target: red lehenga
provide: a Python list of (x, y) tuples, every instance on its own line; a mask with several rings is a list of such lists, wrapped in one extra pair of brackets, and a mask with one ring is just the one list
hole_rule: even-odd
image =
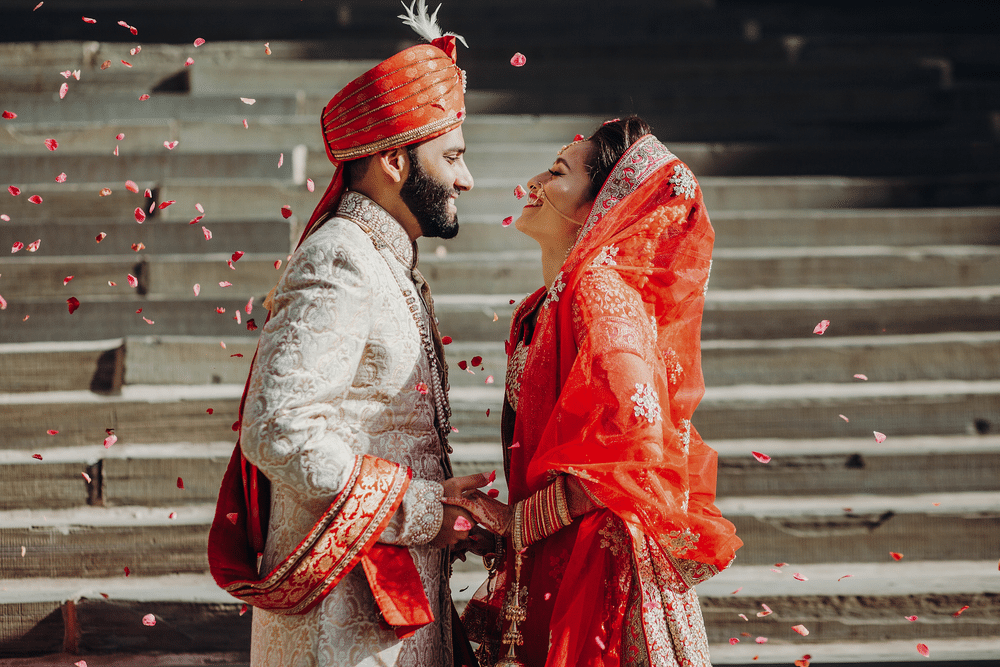
[(700, 353), (700, 331), (714, 236), (698, 185), (691, 171), (650, 134), (629, 147), (603, 186), (576, 243), (551, 288), (538, 290), (518, 306), (512, 322), (503, 433), (510, 504), (516, 503), (547, 487), (559, 474), (574, 475), (599, 508), (576, 519), (571, 525), (515, 554), (509, 537), (499, 575), (470, 602), (464, 618), (472, 640), (482, 642), (481, 661), (488, 666), (507, 655), (513, 642), (517, 659), (524, 665), (554, 667), (666, 665), (710, 665), (707, 640), (694, 585), (728, 567), (742, 542), (714, 505), (717, 456), (701, 439), (690, 420), (704, 392)]

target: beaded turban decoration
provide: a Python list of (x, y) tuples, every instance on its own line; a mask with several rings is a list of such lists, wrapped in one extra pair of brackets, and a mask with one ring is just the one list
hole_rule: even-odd
[(399, 18), (430, 43), (413, 46), (394, 55), (349, 83), (331, 99), (324, 109), (321, 118), (324, 141), (328, 157), (337, 167), (333, 179), (307, 225), (306, 235), (322, 215), (336, 206), (344, 190), (342, 162), (435, 138), (459, 126), (464, 119), (465, 73), (457, 67), (457, 40), (466, 41), (461, 36), (451, 33), (443, 34), (436, 20), (438, 8), (429, 15), (424, 0), (415, 0)]

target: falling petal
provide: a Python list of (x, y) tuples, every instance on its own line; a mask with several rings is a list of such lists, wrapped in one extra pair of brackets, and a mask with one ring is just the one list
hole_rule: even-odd
[(265, 42), (264, 47), (265, 45), (265, 53), (266, 55), (270, 55), (272, 54), (271, 50), (269, 46), (269, 42)]
[(874, 436), (876, 443), (880, 444), (886, 440), (886, 435), (882, 433), (877, 431), (873, 431)]
[(219, 314), (225, 314), (226, 310), (225, 308), (221, 307), (216, 307), (216, 312)]
[(71, 315), (78, 309), (80, 305), (80, 301), (75, 297), (71, 297), (67, 300), (68, 310)]
[(67, 93), (69, 88), (68, 84), (64, 82), (61, 85), (59, 89), (59, 95), (60, 99), (64, 99)]
[(929, 649), (927, 645), (922, 643), (917, 643), (917, 649), (918, 653), (924, 657), (929, 657)]
[(240, 99), (244, 104), (251, 105), (255, 104), (256, 100), (256, 99), (252, 98), (242, 97)]
[(86, 483), (91, 484), (92, 480), (91, 476), (89, 474), (85, 472), (81, 472), (81, 476), (82, 476)]
[(220, 287), (224, 288), (232, 286), (232, 283), (231, 283), (227, 281), (222, 281), (218, 283)]
[(241, 257), (245, 255), (245, 253), (246, 252), (237, 250), (232, 254), (231, 258), (233, 262), (234, 262), (238, 261)]
[(108, 449), (116, 443), (118, 439), (116, 435), (112, 433), (105, 438), (103, 442), (105, 448)]
[(17, 118), (17, 114), (13, 112), (6, 110), (5, 109), (2, 113), (2, 118), (7, 119), (13, 119)]
[(487, 495), (491, 498), (497, 498), (499, 495), (499, 490), (495, 488), (492, 488), (487, 491)]
[(59, 183), (63, 183), (67, 181), (67, 176), (65, 173), (61, 173), (55, 177), (55, 182)]
[(34, 204), (41, 204), (43, 201), (42, 197), (41, 197), (37, 195), (34, 195), (30, 197), (29, 196), (28, 201)]
[(212, 232), (206, 228), (207, 227), (202, 226), (203, 235), (204, 235), (206, 241), (211, 240), (212, 238)]
[(526, 193), (523, 187), (519, 183), (514, 190), (514, 196), (519, 200), (524, 197)]
[(189, 224), (193, 225), (196, 224), (201, 221), (204, 217), (203, 215), (199, 215), (190, 221)]
[(130, 576), (130, 569), (127, 565), (123, 568), (124, 574), (126, 577)]
[(168, 149), (169, 150), (173, 150), (179, 143), (179, 142), (175, 140), (176, 141), (164, 141), (163, 143), (164, 147)]
[(740, 587), (730, 593), (733, 595), (738, 594), (743, 588), (743, 586)]
[(808, 578), (803, 575), (799, 573), (793, 573), (793, 578), (799, 581), (808, 581)]
[(823, 320), (816, 325), (813, 331), (814, 334), (821, 335), (825, 333), (830, 324), (830, 320)]
[(803, 625), (796, 625), (792, 626), (792, 630), (801, 635), (802, 636), (809, 636), (809, 630)]
[(912, 616), (908, 616), (904, 617), (909, 621), (914, 622), (918, 620), (918, 616), (914, 615), (910, 615)]
[(35, 252), (39, 249), (41, 240), (37, 238), (37, 240), (28, 244), (26, 248), (27, 252)]
[(32, 458), (39, 460), (43, 460), (43, 458), (41, 454), (37, 454), (37, 453), (32, 455)]
[(131, 249), (136, 252), (138, 252), (144, 249), (145, 249), (145, 247), (144, 243), (140, 242), (139, 243), (135, 243), (131, 244)]
[(752, 451), (751, 453), (756, 460), (762, 463), (768, 463), (771, 459), (771, 457), (760, 452)]
[(176, 482), (177, 488), (182, 490), (185, 488), (184, 485), (182, 477), (178, 477)]
[(146, 214), (141, 208), (137, 207), (134, 211), (134, 216), (137, 223), (142, 224), (146, 218)]
[(855, 576), (851, 574), (847, 574), (838, 578), (838, 582), (846, 578), (849, 578)]
[(229, 521), (235, 526), (238, 520), (238, 514), (236, 513), (228, 513), (226, 516)]
[(248, 315), (252, 313), (254, 297), (250, 297), (245, 307), (245, 311)]
[(773, 612), (767, 605), (762, 603), (761, 606), (764, 610), (756, 614), (758, 618), (765, 617), (772, 614)]
[(953, 614), (953, 617), (959, 617), (962, 613), (968, 609), (969, 609), (969, 605), (965, 605), (960, 609)]
[(195, 206), (196, 210), (200, 213), (202, 214), (206, 213), (204, 208), (200, 203), (196, 203)]
[(151, 627), (156, 625), (156, 620), (153, 614), (147, 614), (142, 617), (142, 621), (143, 625)]
[(767, 643), (768, 639), (766, 637), (760, 636), (755, 639), (756, 644), (762, 644)]
[(121, 60), (121, 63), (127, 67), (130, 68), (132, 68), (132, 64), (124, 60)]
[(463, 516), (459, 516), (455, 521), (454, 526), (454, 530), (459, 531), (466, 531), (471, 530), (472, 526), (471, 522)]
[(12, 253), (13, 254), (19, 251), (24, 248), (24, 244), (21, 242), (17, 241), (12, 244), (11, 254)]
[(521, 67), (525, 65), (526, 61), (526, 57), (518, 51), (510, 60), (511, 65), (515, 67)]
[(195, 47), (200, 47), (200, 46), (205, 44), (206, 40), (200, 37), (195, 39), (193, 43)]
[(126, 180), (125, 185), (126, 189), (131, 192), (137, 194), (139, 191), (139, 187), (135, 182), (131, 180)]
[(487, 384), (494, 384), (495, 380), (493, 375), (489, 375), (486, 379), (484, 383)]
[(573, 141), (582, 141), (585, 139), (584, 135), (580, 134), (576, 134), (574, 137)]
[(279, 154), (278, 162), (277, 164), (278, 168), (281, 168), (283, 164), (283, 152)]
[(239, 615), (242, 616), (246, 614), (248, 610), (248, 604), (244, 603), (241, 607), (240, 610)]
[(867, 376), (863, 374), (854, 374), (853, 378), (865, 381), (869, 380)]
[(188, 57), (185, 61), (185, 67), (188, 67), (194, 64), (194, 59), (190, 57)]
[(509, 217), (504, 218), (501, 223), (503, 227), (507, 227), (511, 225), (513, 221), (513, 220), (512, 216), (507, 216)]
[(58, 141), (52, 138), (44, 140), (45, 145), (49, 151), (55, 151), (58, 147)]
[(73, 275), (69, 275), (64, 278), (63, 283), (64, 286), (68, 284), (69, 282), (73, 280), (74, 276)]
[(739, 639), (737, 638), (731, 638), (730, 637), (729, 642), (731, 645), (735, 645), (739, 643)]
[(897, 561), (901, 560), (904, 556), (903, 554), (896, 552), (890, 552), (891, 557), (895, 560)]
[(50, 429), (46, 431), (48, 435), (53, 436), (58, 434), (60, 432), (57, 430)]
[(274, 268), (275, 270), (279, 270), (282, 263), (282, 261), (280, 260), (276, 260), (274, 263)]
[(288, 205), (283, 205), (280, 210), (282, 217), (286, 219), (290, 218), (292, 214), (292, 208)]
[(193, 289), (193, 291), (196, 297), (199, 296), (201, 287), (200, 288), (200, 284), (194, 284)]
[(850, 422), (849, 418), (842, 414), (837, 415), (844, 421), (848, 423)]
[(18, 196), (21, 192), (20, 188), (12, 185), (8, 187), (8, 189), (9, 193), (13, 196)]
[(140, 102), (141, 101), (145, 101), (151, 98), (150, 97), (148, 94), (147, 94), (143, 94), (138, 98)]
[(175, 513), (177, 512), (170, 512), (168, 515), (168, 519), (172, 519), (170, 520), (176, 519), (177, 514)]
[(171, 200), (160, 203), (158, 208), (161, 210), (165, 209), (170, 206), (177, 202), (175, 201), (177, 200)]
[(447, 345), (452, 344), (453, 340), (451, 336), (443, 336), (442, 339), (442, 343), (443, 345)]

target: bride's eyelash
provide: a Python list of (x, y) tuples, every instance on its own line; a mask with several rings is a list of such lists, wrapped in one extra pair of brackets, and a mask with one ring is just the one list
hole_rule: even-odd
[(550, 169), (549, 169), (548, 172), (549, 173), (554, 176), (563, 175), (559, 172), (554, 171)]

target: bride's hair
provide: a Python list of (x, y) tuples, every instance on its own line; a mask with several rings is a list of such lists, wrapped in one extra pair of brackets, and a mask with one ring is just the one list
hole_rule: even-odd
[(595, 131), (588, 140), (595, 147), (587, 164), (591, 182), (590, 199), (595, 198), (617, 162), (625, 152), (636, 140), (651, 132), (650, 126), (638, 116), (633, 116), (606, 122)]

